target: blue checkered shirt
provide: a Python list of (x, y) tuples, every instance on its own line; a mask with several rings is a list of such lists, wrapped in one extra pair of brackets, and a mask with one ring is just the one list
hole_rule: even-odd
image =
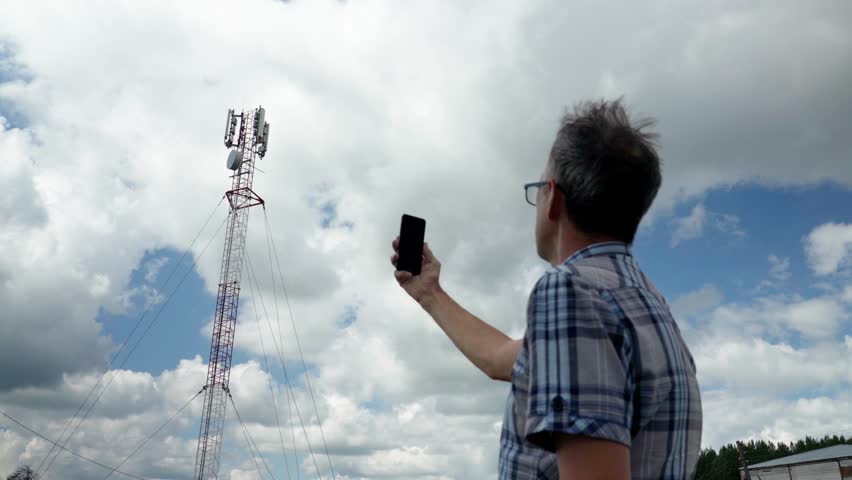
[(609, 242), (591, 245), (577, 252), (562, 264), (548, 270), (537, 283), (530, 296), (527, 311), (528, 321), (522, 348), (513, 368), (511, 392), (507, 400), (502, 430), (499, 469), (499, 479), (558, 479), (554, 432), (611, 440), (630, 447), (632, 479), (689, 479), (694, 477), (699, 452), (702, 423), (701, 405), (694, 362), (664, 299), (639, 268), (626, 244)]

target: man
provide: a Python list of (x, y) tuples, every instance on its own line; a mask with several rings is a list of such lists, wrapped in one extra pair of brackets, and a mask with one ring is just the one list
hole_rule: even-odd
[[(529, 298), (524, 339), (513, 340), (462, 308), (439, 285), (440, 264), (426, 244), (421, 275), (395, 271), (396, 280), (430, 315), (469, 360), (491, 378), (512, 383), (504, 414), (498, 471), (500, 479), (693, 479), (699, 451), (702, 415), (694, 362), (664, 299), (635, 262), (630, 250), (638, 225), (652, 203), (661, 184), (660, 164), (653, 142), (655, 135), (643, 131), (654, 122), (645, 120), (632, 125), (620, 100), (582, 103), (564, 117), (539, 182), (525, 185), (526, 201), (536, 207), (535, 239), (538, 255), (553, 266), (537, 282)], [(398, 250), (398, 237), (391, 245)], [(390, 260), (396, 266), (397, 253)]]

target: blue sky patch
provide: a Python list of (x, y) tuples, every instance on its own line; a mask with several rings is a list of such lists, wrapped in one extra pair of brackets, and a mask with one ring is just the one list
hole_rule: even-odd
[(359, 308), (355, 305), (346, 305), (344, 309), (338, 320), (337, 325), (339, 329), (344, 329), (350, 326), (357, 320), (358, 316), (358, 312)]
[(702, 204), (707, 211), (736, 218), (736, 227), (742, 234), (715, 227), (708, 222), (700, 236), (682, 241), (673, 248), (671, 240), (677, 226), (660, 218), (653, 227), (640, 230), (634, 246), (634, 251), (642, 267), (669, 299), (694, 291), (709, 283), (718, 286), (726, 299), (745, 302), (754, 298), (757, 289), (763, 281), (773, 278), (770, 273), (780, 274), (778, 263), (786, 265), (783, 280), (776, 279), (774, 288), (783, 292), (800, 292), (816, 295), (823, 291), (816, 284), (830, 279), (814, 277), (805, 257), (803, 239), (816, 227), (828, 222), (852, 222), (852, 191), (841, 186), (827, 183), (807, 188), (769, 188), (753, 184), (746, 184), (728, 189), (716, 189), (696, 200), (679, 206), (673, 214), (677, 219), (689, 216), (698, 204)]
[[(11, 82), (18, 82), (29, 83), (34, 79), (25, 67), (16, 60), (14, 45), (7, 41), (0, 40), (0, 85)], [(0, 96), (0, 117), (6, 118), (7, 128), (26, 128), (29, 124), (25, 115), (18, 109), (14, 103), (7, 98)]]
[(319, 215), (319, 223), (322, 229), (328, 229), (341, 228), (351, 230), (354, 228), (354, 223), (350, 221), (339, 219), (338, 208), (340, 200), (340, 196), (335, 193), (334, 185), (324, 182), (315, 186), (312, 193), (306, 199), (309, 206), (317, 211)]
[[(139, 328), (132, 336), (129, 344), (117, 359), (117, 365), (121, 362), (143, 332), (162, 309), (156, 320), (124, 367), (157, 375), (164, 370), (175, 368), (179, 359), (189, 359), (200, 353), (206, 360), (210, 341), (199, 333), (204, 324), (212, 318), (216, 299), (205, 291), (203, 282), (196, 270), (190, 269), (193, 260), (190, 254), (185, 257), (181, 265), (177, 265), (182, 253), (170, 248), (146, 252), (137, 268), (132, 271), (128, 286), (129, 291), (143, 293), (130, 296), (127, 312), (112, 313), (102, 308), (96, 319), (103, 325), (105, 333), (110, 336), (117, 345), (129, 334), (150, 302), (150, 295), (144, 294), (155, 289), (161, 296), (162, 300), (152, 306), (144, 316)], [(165, 301), (185, 275), (185, 280), (169, 302), (165, 305)], [(162, 285), (173, 271), (172, 277), (166, 285)], [(199, 388), (203, 385), (204, 379), (199, 379)]]

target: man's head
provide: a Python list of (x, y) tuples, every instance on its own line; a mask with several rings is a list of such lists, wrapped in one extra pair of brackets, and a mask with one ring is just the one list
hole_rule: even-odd
[(553, 262), (560, 248), (558, 243), (567, 241), (573, 244), (589, 243), (593, 241), (612, 240), (632, 244), (640, 221), (651, 205), (661, 184), (660, 162), (655, 147), (656, 134), (644, 131), (655, 123), (650, 118), (631, 123), (620, 99), (613, 101), (582, 102), (564, 115), (541, 179), (550, 182), (540, 188), (537, 194), (536, 240), (539, 256)]

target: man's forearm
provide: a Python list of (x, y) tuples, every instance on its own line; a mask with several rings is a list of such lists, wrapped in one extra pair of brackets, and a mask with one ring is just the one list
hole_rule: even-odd
[(497, 329), (473, 315), (458, 304), (441, 288), (421, 300), (420, 304), (427, 311), (455, 345), (473, 364), (491, 378), (510, 382), (512, 367), (520, 349), (520, 341), (515, 341)]

